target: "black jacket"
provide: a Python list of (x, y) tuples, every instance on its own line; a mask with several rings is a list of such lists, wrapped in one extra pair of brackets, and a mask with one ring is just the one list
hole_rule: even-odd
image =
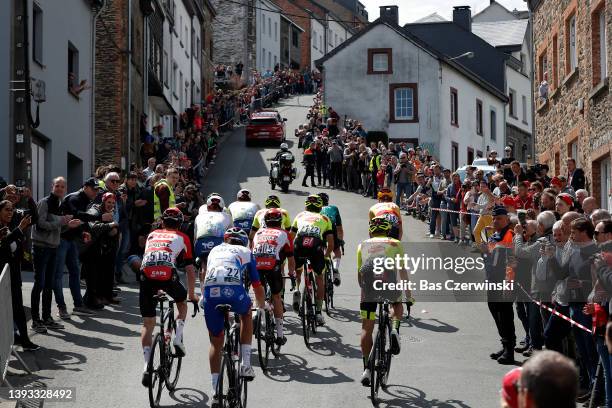
[(60, 207), (63, 214), (69, 215), (73, 215), (74, 218), (81, 220), (83, 223), (79, 228), (68, 229), (61, 234), (61, 239), (70, 240), (80, 239), (83, 231), (87, 231), (87, 222), (94, 221), (86, 211), (91, 203), (91, 201), (82, 189), (78, 191), (68, 194), (63, 200)]
[(579, 168), (576, 168), (573, 173), (571, 178), (571, 182), (570, 184), (573, 190), (576, 191), (580, 189), (584, 189), (586, 181), (583, 169)]
[(11, 287), (21, 287), (21, 260), (23, 256), (23, 248), (25, 241), (25, 236), (20, 229), (16, 227), (0, 240), (0, 274), (5, 264), (9, 265), (11, 280)]
[(111, 224), (101, 221), (102, 215), (101, 204), (95, 204), (88, 210), (88, 214), (97, 221), (89, 222), (89, 226), (92, 236), (92, 243), (87, 249), (86, 253), (87, 255), (82, 258), (86, 259), (91, 257), (102, 258), (110, 257), (114, 260), (117, 249), (118, 243), (118, 234), (111, 236), (110, 233), (112, 229)]

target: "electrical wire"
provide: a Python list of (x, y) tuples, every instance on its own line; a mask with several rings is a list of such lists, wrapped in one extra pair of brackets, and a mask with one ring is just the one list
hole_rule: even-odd
[[(253, 9), (266, 11), (272, 13), (280, 14), (286, 16), (292, 17), (307, 18), (307, 19), (312, 18), (320, 22), (332, 22), (351, 24), (355, 24), (355, 21), (350, 21), (334, 19), (330, 18), (330, 19), (316, 17), (313, 12), (313, 15), (302, 15), (287, 13), (281, 10), (281, 11), (271, 9), (267, 8), (254, 6), (240, 2), (236, 0), (223, 0), (224, 2), (229, 3), (235, 4), (248, 7)], [(356, 23), (363, 24), (367, 24), (360, 21)]]

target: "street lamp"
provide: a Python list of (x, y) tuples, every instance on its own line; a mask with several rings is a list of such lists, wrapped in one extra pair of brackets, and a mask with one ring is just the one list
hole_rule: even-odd
[(470, 51), (469, 51), (455, 57), (449, 58), (450, 61), (458, 59), (465, 57), (466, 57), (469, 59), (473, 58), (475, 54), (474, 52)]

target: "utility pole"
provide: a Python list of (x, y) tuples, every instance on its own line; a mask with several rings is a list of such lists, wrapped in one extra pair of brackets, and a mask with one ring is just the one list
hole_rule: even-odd
[(13, 0), (11, 51), (11, 58), (10, 109), (10, 135), (12, 142), (12, 151), (13, 171), (12, 178), (16, 186), (31, 188), (32, 175), (31, 148), (31, 134), (29, 109), (31, 84), (29, 76), (28, 31), (28, 25), (27, 0)]

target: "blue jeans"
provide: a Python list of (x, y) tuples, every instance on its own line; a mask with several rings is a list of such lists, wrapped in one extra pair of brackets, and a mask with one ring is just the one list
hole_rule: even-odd
[(56, 267), (54, 291), (56, 302), (59, 308), (66, 308), (66, 305), (63, 294), (63, 276), (64, 266), (67, 267), (69, 274), (69, 286), (73, 300), (74, 307), (83, 307), (83, 302), (81, 293), (80, 282), (79, 249), (76, 240), (68, 240), (62, 239), (58, 248), (56, 256)]
[(34, 283), (31, 294), (31, 311), (33, 321), (40, 320), (40, 310), (41, 292), (42, 294), (42, 319), (45, 320), (51, 317), (51, 305), (53, 293), (53, 287), (55, 275), (55, 260), (57, 248), (53, 248), (33, 246), (32, 253), (34, 272)]
[[(548, 321), (545, 326), (544, 333), (545, 345), (547, 349), (563, 353), (563, 341), (569, 334), (571, 330), (571, 325), (566, 321), (557, 316), (551, 314)], [(554, 305), (553, 308), (562, 314), (569, 316), (569, 306)]]
[[(595, 380), (595, 377), (598, 358), (592, 335), (579, 328), (574, 325), (573, 330), (577, 348), (580, 354), (580, 356), (588, 372), (592, 384)], [(592, 323), (592, 317), (583, 313), (583, 304), (570, 304), (570, 318), (587, 327), (591, 327)]]
[(397, 183), (396, 186), (397, 186), (396, 191), (396, 203), (399, 207), (400, 205), (400, 201), (402, 193), (405, 193), (407, 198), (412, 194), (411, 189), (411, 183), (407, 182), (409, 183)]
[(435, 234), (436, 226), (437, 216), (440, 212), (434, 210), (440, 208), (441, 200), (438, 198), (431, 197), (433, 198), (430, 200), (431, 216), (430, 220), (429, 231), (431, 235)]
[(595, 339), (597, 350), (600, 357), (604, 372), (604, 376), (605, 392), (606, 396), (605, 399), (607, 408), (612, 408), (612, 356), (609, 352), (605, 344), (604, 336), (596, 336)]
[(122, 267), (126, 260), (130, 244), (130, 232), (129, 227), (125, 227), (125, 228), (121, 230), (121, 240), (116, 257), (115, 274), (116, 278), (122, 277)]

